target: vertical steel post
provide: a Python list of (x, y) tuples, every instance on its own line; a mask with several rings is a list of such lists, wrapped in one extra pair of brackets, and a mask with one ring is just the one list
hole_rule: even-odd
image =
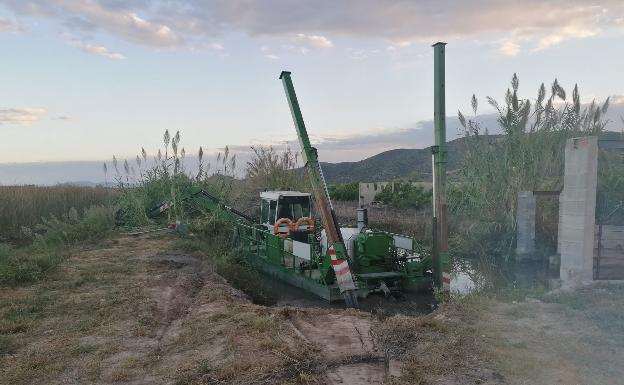
[(293, 120), (302, 149), (302, 156), (309, 174), (316, 207), (327, 236), (328, 246), (328, 253), (331, 259), (332, 266), (339, 288), (347, 306), (358, 308), (357, 293), (357, 287), (351, 269), (350, 263), (330, 197), (326, 182), (318, 159), (317, 150), (311, 145), (291, 78), (291, 73), (283, 70), (280, 75), (291, 112)]
[(447, 197), (446, 192), (446, 170), (447, 158), (445, 96), (445, 43), (439, 42), (433, 45), (434, 51), (434, 128), (435, 144), (432, 148), (433, 160), (434, 222), (436, 229), (434, 228), (435, 240), (433, 260), (434, 268), (434, 275), (436, 286), (446, 292), (450, 290), (449, 258), (448, 251)]

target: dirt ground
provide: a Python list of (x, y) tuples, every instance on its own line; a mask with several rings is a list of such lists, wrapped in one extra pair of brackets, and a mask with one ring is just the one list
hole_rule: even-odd
[(624, 290), (606, 287), (571, 295), (551, 296), (540, 300), (524, 299), (516, 303), (477, 298), (451, 302), (426, 316), (396, 316), (330, 308), (265, 307), (256, 304), (214, 272), (208, 259), (176, 251), (173, 237), (120, 237), (76, 252), (64, 262), (62, 270), (33, 286), (0, 290), (0, 384), (402, 384), (624, 384)]

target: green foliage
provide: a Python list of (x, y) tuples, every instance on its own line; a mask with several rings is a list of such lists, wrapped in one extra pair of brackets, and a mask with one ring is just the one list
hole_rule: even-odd
[(22, 227), (31, 227), (40, 222), (42, 217), (53, 215), (61, 216), (73, 207), (80, 210), (93, 205), (104, 205), (109, 203), (115, 194), (114, 189), (99, 187), (84, 187), (59, 185), (57, 186), (0, 186), (0, 240), (20, 242), (25, 241), (21, 232)]
[(272, 146), (267, 147), (263, 146), (252, 146), (253, 156), (247, 163), (246, 172), (247, 179), (257, 187), (262, 189), (275, 190), (296, 190), (301, 186), (305, 186), (306, 179), (301, 177), (295, 170), (298, 163), (298, 154), (287, 148), (279, 154)]
[(619, 225), (624, 225), (624, 152), (612, 152), (601, 150), (599, 157), (598, 169), (597, 202), (596, 215), (597, 219), (597, 223)]
[[(498, 124), (504, 135), (495, 137), (488, 135), (489, 131), (481, 126), (476, 117), (478, 105), (476, 97), (472, 97), (473, 118), (468, 119), (459, 111), (458, 115), (466, 140), (466, 150), (464, 166), (460, 172), (460, 181), (449, 193), (449, 207), (451, 212), (459, 217), (468, 218), (475, 223), (462, 237), (470, 245), (477, 243), (488, 247), (476, 249), (486, 254), (495, 252), (508, 257), (512, 249), (515, 230), (515, 213), (518, 191), (559, 190), (562, 186), (565, 141), (571, 137), (600, 134), (607, 123), (603, 118), (608, 106), (609, 98), (601, 106), (593, 102), (587, 107), (581, 108), (580, 97), (577, 86), (573, 87), (572, 100), (566, 99), (566, 93), (555, 78), (548, 96), (544, 84), (539, 88), (537, 99), (532, 106), (530, 99), (523, 99), (518, 96), (519, 78), (514, 74), (511, 84), (512, 88), (507, 90), (503, 106), (489, 96), (488, 103), (498, 112)], [(474, 253), (475, 249), (463, 246), (465, 253)], [(556, 218), (557, 212), (544, 214)], [(461, 190), (457, 195), (454, 190)]]
[(396, 208), (410, 208), (419, 209), (431, 204), (432, 195), (432, 191), (423, 187), (423, 186), (413, 184), (412, 182), (398, 181), (396, 182), (390, 183), (383, 188), (381, 192), (376, 195), (375, 200), (376, 200)]
[(354, 183), (335, 184), (328, 187), (330, 195), (332, 200), (339, 201), (355, 201), (359, 199), (359, 182), (352, 182)]
[[(197, 222), (203, 220), (210, 224), (215, 214), (198, 207), (191, 199), (186, 199), (188, 190), (192, 187), (203, 189), (223, 202), (249, 212), (257, 208), (259, 192), (268, 189), (307, 189), (308, 183), (296, 169), (298, 160), (297, 154), (289, 149), (279, 152), (270, 147), (252, 147), (253, 156), (247, 163), (245, 171), (245, 179), (238, 179), (236, 155), (231, 154), (227, 145), (223, 151), (217, 154), (215, 167), (205, 161), (203, 148), (198, 148), (198, 166), (196, 174), (185, 168), (186, 150), (180, 146), (181, 135), (178, 131), (173, 137), (166, 130), (163, 139), (163, 147), (152, 160), (148, 160), (144, 148), (136, 158), (136, 169), (125, 162), (121, 172), (117, 158), (113, 156), (113, 166), (120, 191), (115, 202), (117, 225), (128, 228), (142, 227), (164, 222)], [(164, 213), (159, 214), (153, 210), (165, 204), (169, 207)]]
[(82, 242), (91, 242), (102, 239), (112, 232), (115, 224), (113, 208), (105, 206), (94, 206), (84, 209), (82, 216), (80, 216), (77, 210), (73, 208), (66, 214), (60, 217), (53, 215), (47, 218), (42, 218), (42, 223), (37, 225), (32, 229), (24, 229), (25, 232), (34, 238), (34, 247), (42, 250), (75, 245)]
[(33, 240), (32, 246), (19, 248), (14, 248), (6, 244), (0, 244), (0, 286), (11, 286), (27, 284), (40, 280), (47, 274), (57, 268), (63, 259), (62, 251), (65, 247), (74, 245), (84, 242), (91, 242), (101, 239), (110, 234), (114, 227), (114, 211), (111, 207), (103, 206), (93, 206), (84, 209), (81, 217), (75, 208), (71, 208), (68, 212), (60, 216), (51, 215), (43, 218), (41, 223), (31, 228), (24, 227), (21, 232), (27, 237)]
[(132, 228), (144, 226), (150, 223), (147, 213), (150, 204), (153, 200), (150, 196), (165, 195), (163, 194), (154, 194), (155, 189), (143, 188), (122, 188), (115, 202), (116, 210), (115, 216), (116, 224), (123, 227), (128, 227)]
[(0, 244), (0, 286), (13, 286), (31, 283), (37, 281), (58, 266), (62, 259), (61, 257), (54, 253), (38, 253), (33, 250), (28, 249), (24, 250), (19, 250), (5, 244)]
[[(167, 223), (179, 221), (186, 222), (192, 219), (198, 210), (183, 199), (185, 190), (192, 186), (199, 186), (216, 196), (227, 201), (231, 198), (232, 188), (236, 171), (236, 155), (231, 155), (228, 146), (217, 157), (217, 162), (214, 173), (210, 174), (211, 164), (205, 161), (203, 148), (199, 148), (197, 173), (193, 174), (187, 171), (184, 164), (186, 157), (186, 150), (180, 145), (181, 137), (179, 130), (172, 138), (167, 129), (163, 136), (163, 148), (158, 150), (157, 154), (152, 160), (148, 160), (147, 153), (143, 148), (135, 160), (136, 165), (131, 165), (125, 160), (123, 164), (123, 170), (120, 171), (119, 162), (114, 155), (112, 164), (119, 191), (115, 201), (116, 213), (116, 222), (118, 226), (129, 228), (143, 227), (165, 219)], [(169, 207), (163, 217), (155, 219), (149, 217), (152, 210), (164, 203)], [(108, 167), (105, 163), (104, 171), (108, 173)]]

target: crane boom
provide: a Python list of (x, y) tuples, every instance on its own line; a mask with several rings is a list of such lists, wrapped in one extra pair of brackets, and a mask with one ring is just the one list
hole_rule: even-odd
[(302, 150), (302, 156), (310, 178), (315, 203), (328, 240), (328, 251), (339, 288), (348, 306), (357, 307), (356, 285), (351, 270), (344, 243), (324, 177), (318, 158), (317, 150), (311, 145), (291, 78), (291, 73), (283, 70), (280, 75), (289, 105), (294, 123)]
[[(253, 218), (238, 210), (223, 203), (217, 198), (205, 191), (201, 187), (195, 186), (190, 186), (182, 191), (177, 199), (181, 202), (190, 202), (199, 208), (209, 210), (216, 216), (233, 223), (241, 221), (251, 223), (255, 222)], [(172, 204), (170, 201), (165, 201), (151, 209), (150, 214), (151, 216), (155, 216), (169, 209)]]

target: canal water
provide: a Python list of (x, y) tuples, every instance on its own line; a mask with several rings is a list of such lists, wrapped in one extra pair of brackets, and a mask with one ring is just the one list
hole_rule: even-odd
[(451, 291), (460, 294), (467, 294), (481, 290), (495, 291), (499, 289), (530, 289), (541, 288), (548, 289), (554, 279), (558, 278), (558, 270), (552, 270), (548, 264), (548, 258), (543, 256), (535, 256), (535, 260), (523, 262), (508, 261), (495, 263), (463, 258), (455, 258), (452, 263), (451, 278)]
[[(514, 289), (548, 288), (550, 280), (555, 277), (555, 273), (549, 271), (547, 264), (540, 262), (516, 263), (512, 262), (506, 263), (502, 267), (465, 258), (454, 258), (452, 262), (451, 275), (451, 293), (463, 295), (483, 290)], [(387, 297), (381, 294), (371, 294), (365, 299), (360, 300), (360, 310), (374, 313), (415, 315), (430, 313), (437, 305), (436, 301), (432, 292), (423, 291), (412, 293), (404, 293)], [(302, 289), (292, 286), (267, 275), (261, 274), (263, 278), (261, 287), (272, 299), (272, 306), (292, 306), (308, 308), (344, 308), (344, 303), (330, 303)]]

